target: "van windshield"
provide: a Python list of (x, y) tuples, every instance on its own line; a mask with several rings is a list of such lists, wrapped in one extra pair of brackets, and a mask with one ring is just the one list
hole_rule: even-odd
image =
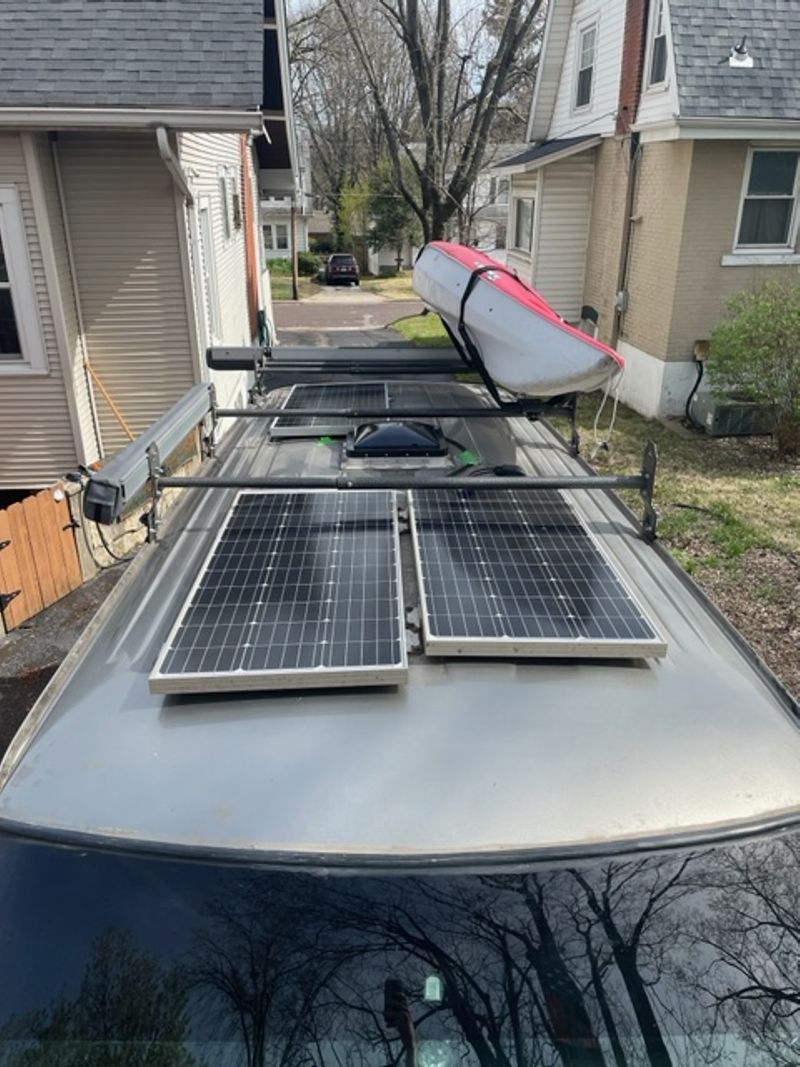
[(714, 850), (611, 860), (566, 868), (481, 869), (479, 873), (364, 875), (249, 869), (55, 848), (0, 837), (0, 1063), (5, 1067), (120, 1065), (164, 1067), (519, 1067), (795, 1063), (800, 1029), (800, 838), (776, 837)]

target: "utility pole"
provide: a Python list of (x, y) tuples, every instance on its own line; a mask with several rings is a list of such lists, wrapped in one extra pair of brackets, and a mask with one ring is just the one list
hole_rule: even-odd
[(296, 194), (293, 192), (291, 203), (291, 220), (290, 224), (291, 236), (292, 278), (292, 299), (295, 301), (299, 300), (298, 279), (298, 260), (297, 237), (296, 200)]

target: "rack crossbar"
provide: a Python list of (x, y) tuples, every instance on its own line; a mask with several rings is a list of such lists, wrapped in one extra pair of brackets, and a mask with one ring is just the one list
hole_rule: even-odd
[(303, 418), (372, 419), (467, 418), (506, 418), (555, 413), (562, 409), (544, 404), (512, 404), (502, 408), (474, 407), (386, 408), (358, 408), (338, 409), (316, 408), (219, 408), (214, 411), (217, 418), (278, 418), (282, 417)]
[(641, 491), (648, 486), (643, 475), (540, 477), (510, 476), (444, 476), (410, 477), (406, 474), (394, 475), (387, 473), (379, 478), (354, 477), (347, 474), (316, 475), (297, 478), (240, 478), (188, 476), (170, 476), (157, 478), (161, 488), (177, 488), (283, 490), (321, 489), (354, 490), (388, 489), (403, 490), (505, 490), (537, 491), (562, 489), (585, 490), (632, 489)]

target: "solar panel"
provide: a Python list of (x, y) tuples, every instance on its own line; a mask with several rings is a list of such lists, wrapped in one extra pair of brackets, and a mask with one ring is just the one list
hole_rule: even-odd
[(421, 594), (425, 650), (432, 655), (579, 657), (659, 657), (667, 654), (664, 642), (571, 507), (559, 491), (479, 491), (466, 489), (455, 491), (416, 490), (410, 497), (412, 529)]
[[(335, 409), (359, 407), (363, 409), (385, 409), (388, 405), (388, 392), (385, 383), (350, 382), (329, 384), (298, 384), (293, 386), (283, 406), (287, 413), (293, 409)], [(354, 420), (319, 417), (293, 416), (289, 414), (279, 416), (272, 424), (270, 432), (273, 438), (323, 436), (345, 436), (354, 424)]]
[(395, 494), (389, 491), (242, 492), (237, 497), (149, 677), (151, 690), (160, 693), (194, 693), (235, 690), (397, 684), (406, 680), (407, 666)]

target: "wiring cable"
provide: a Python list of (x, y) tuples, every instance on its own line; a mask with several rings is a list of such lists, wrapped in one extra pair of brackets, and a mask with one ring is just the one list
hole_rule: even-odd
[[(593, 435), (594, 447), (590, 454), (590, 460), (594, 461), (601, 451), (609, 451), (618, 412), (619, 400), (619, 393), (622, 375), (618, 370), (613, 376), (609, 377), (602, 400), (595, 417), (593, 425)], [(613, 387), (614, 396), (611, 417), (605, 438), (601, 440), (599, 434), (599, 423)]]
[(694, 418), (691, 409), (692, 403), (704, 378), (704, 361), (697, 359), (698, 368), (697, 377), (694, 385), (688, 396), (685, 407), (685, 414), (688, 421), (696, 430), (705, 433), (705, 427)]

